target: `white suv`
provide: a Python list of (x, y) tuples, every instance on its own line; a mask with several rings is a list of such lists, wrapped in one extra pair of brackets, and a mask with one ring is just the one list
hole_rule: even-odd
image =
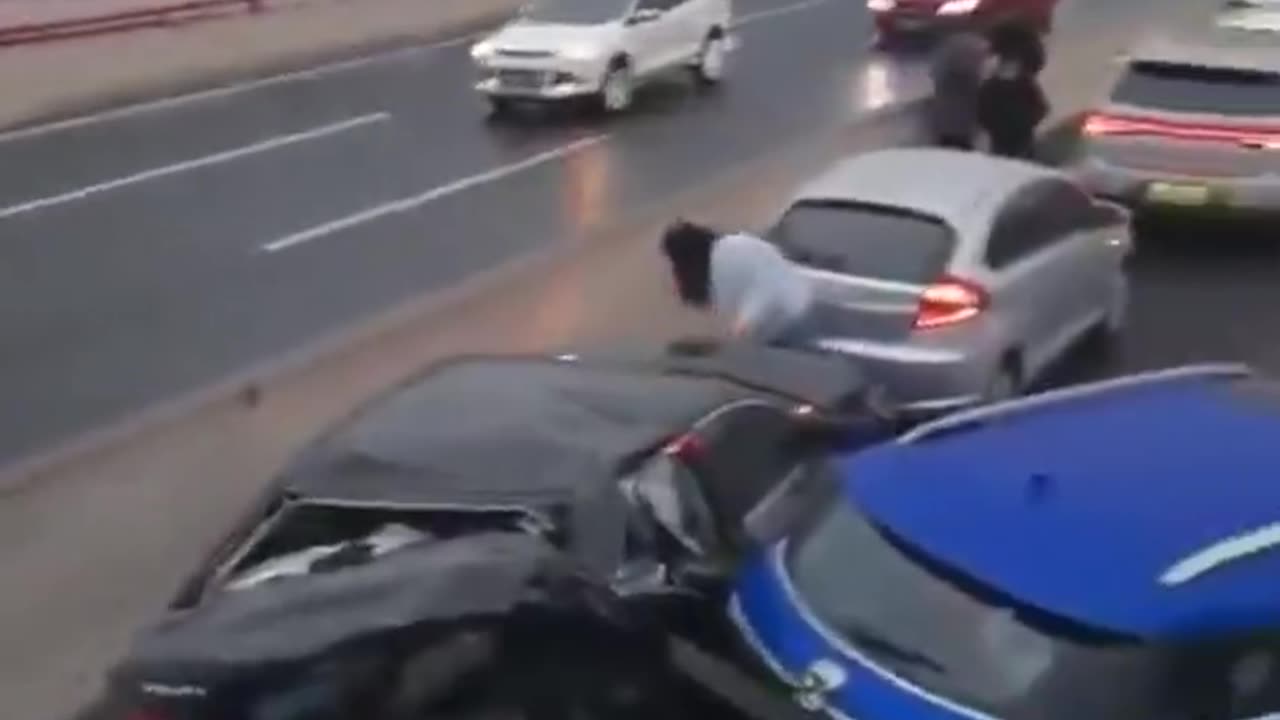
[(513, 101), (553, 101), (591, 97), (607, 112), (619, 112), (629, 108), (636, 85), (666, 71), (688, 68), (699, 83), (712, 86), (723, 78), (730, 45), (731, 0), (534, 0), (523, 8), (517, 18), (472, 47), (471, 54), (483, 74), (476, 89), (489, 97), (496, 114), (505, 111)]

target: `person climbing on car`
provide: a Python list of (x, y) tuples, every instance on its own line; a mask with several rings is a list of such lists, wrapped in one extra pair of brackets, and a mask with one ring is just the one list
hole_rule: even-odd
[(975, 32), (961, 31), (948, 38), (934, 56), (931, 68), (931, 77), (934, 89), (930, 104), (930, 120), (935, 142), (938, 146), (963, 150), (974, 150), (978, 127), (978, 98), (989, 58), (987, 41)]
[(996, 58), (994, 71), (982, 83), (978, 98), (978, 116), (980, 124), (989, 137), (991, 152), (1000, 156), (1029, 159), (1034, 155), (1036, 129), (1048, 114), (1049, 106), (1038, 80), (1038, 74), (1045, 64), (1044, 48), (1033, 28), (1020, 25), (1002, 27), (993, 34), (991, 45)]
[(810, 281), (775, 246), (760, 238), (746, 233), (721, 234), (711, 228), (679, 219), (667, 228), (662, 239), (663, 251), (670, 264), (678, 297), (687, 306), (709, 310), (727, 321), (735, 338), (788, 347), (808, 347), (815, 334), (812, 319), (814, 295)]

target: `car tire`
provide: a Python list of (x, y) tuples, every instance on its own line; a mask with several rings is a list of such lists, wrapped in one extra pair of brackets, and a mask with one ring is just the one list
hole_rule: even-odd
[(708, 34), (701, 47), (696, 64), (692, 68), (693, 77), (698, 85), (703, 88), (710, 88), (719, 85), (726, 76), (729, 50), (727, 38), (718, 29)]
[(1128, 319), (1128, 295), (1127, 286), (1121, 284), (1113, 292), (1104, 316), (1100, 322), (1092, 328), (1084, 343), (1088, 360), (1106, 361), (1115, 355), (1122, 342)]
[(634, 78), (629, 63), (625, 60), (620, 58), (612, 61), (603, 78), (595, 103), (598, 109), (609, 115), (618, 114), (624, 112), (630, 108), (633, 100), (635, 87)]
[(499, 97), (488, 97), (490, 111), (488, 116), (491, 120), (498, 121), (506, 119), (511, 115), (513, 103), (510, 99)]
[(982, 405), (1001, 402), (1017, 398), (1021, 393), (1021, 379), (1016, 360), (1012, 357), (1007, 357), (1001, 363), (998, 369), (988, 380), (982, 392)]

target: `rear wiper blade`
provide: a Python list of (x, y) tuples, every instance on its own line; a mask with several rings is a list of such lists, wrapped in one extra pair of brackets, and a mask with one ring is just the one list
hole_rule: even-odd
[(874, 654), (890, 658), (906, 664), (929, 669), (938, 674), (946, 674), (947, 670), (942, 663), (921, 651), (903, 646), (880, 634), (863, 627), (855, 626), (846, 626), (841, 628), (844, 635), (857, 646)]

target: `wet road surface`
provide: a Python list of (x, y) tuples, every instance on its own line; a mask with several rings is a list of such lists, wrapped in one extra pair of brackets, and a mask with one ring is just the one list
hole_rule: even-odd
[(724, 92), (701, 98), (680, 78), (642, 95), (634, 112), (613, 122), (569, 116), (498, 125), (485, 122), (485, 104), (469, 88), (473, 76), (466, 43), (388, 56), (388, 61), (80, 128), (0, 141), (0, 167), (24, 169), (0, 174), (0, 393), (0, 464), (303, 344), (410, 297), (445, 286), (512, 256), (535, 250), (701, 182), (723, 165), (764, 153), (777, 141), (849, 119), (904, 94), (910, 66), (881, 67), (867, 85), (868, 20), (861, 4), (844, 0), (791, 3), (744, 0), (738, 3), (740, 49)]

